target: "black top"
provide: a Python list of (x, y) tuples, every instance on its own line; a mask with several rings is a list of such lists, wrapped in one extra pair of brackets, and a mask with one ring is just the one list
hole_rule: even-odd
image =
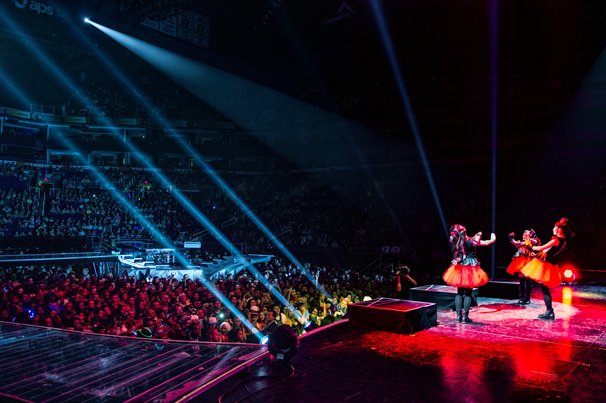
[(553, 264), (558, 264), (560, 258), (562, 253), (566, 248), (567, 244), (566, 239), (561, 237), (553, 236), (551, 238), (559, 240), (559, 244), (549, 249), (546, 253), (546, 261)]

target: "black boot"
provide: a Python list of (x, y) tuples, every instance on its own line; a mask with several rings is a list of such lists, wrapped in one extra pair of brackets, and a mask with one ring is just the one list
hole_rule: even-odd
[(457, 320), (459, 323), (462, 322), (463, 318), (462, 317), (462, 304), (463, 296), (459, 294), (458, 293), (455, 297), (455, 308), (457, 315)]
[(524, 279), (525, 284), (525, 293), (522, 304), (524, 305), (529, 304), (530, 304), (530, 300), (532, 289), (532, 284), (530, 280), (528, 279)]
[(549, 288), (542, 284), (541, 287), (546, 308), (546, 312), (543, 314), (538, 315), (539, 320), (540, 319), (548, 319), (553, 320), (555, 317), (554, 312), (552, 306), (552, 297)]
[(553, 309), (547, 309), (545, 313), (538, 315), (539, 320), (540, 319), (553, 320), (555, 319), (555, 317)]
[(463, 322), (468, 323), (472, 323), (473, 321), (468, 317), (471, 304), (472, 297), (470, 295), (466, 295), (464, 296), (463, 305), (464, 307)]
[(526, 292), (526, 284), (524, 280), (526, 280), (524, 278), (520, 278), (519, 287), (519, 299), (517, 303), (520, 304), (524, 304)]

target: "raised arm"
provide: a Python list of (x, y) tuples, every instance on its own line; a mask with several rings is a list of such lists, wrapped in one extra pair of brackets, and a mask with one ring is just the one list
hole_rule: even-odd
[(548, 242), (542, 245), (532, 246), (532, 250), (536, 252), (540, 252), (548, 250), (553, 247), (559, 245), (559, 240), (556, 236)]
[(482, 234), (482, 232), (480, 232), (474, 237), (476, 240), (476, 244), (480, 246), (488, 246), (492, 244), (496, 241), (496, 235), (493, 233), (492, 232), (489, 240), (481, 240), (480, 238)]
[(413, 286), (417, 286), (417, 281), (414, 279), (408, 274), (407, 273), (404, 277), (410, 281), (410, 282)]
[(513, 232), (509, 234), (509, 239), (512, 244), (517, 248), (524, 245), (524, 243), (523, 241), (519, 241), (514, 239), (515, 235), (515, 233)]

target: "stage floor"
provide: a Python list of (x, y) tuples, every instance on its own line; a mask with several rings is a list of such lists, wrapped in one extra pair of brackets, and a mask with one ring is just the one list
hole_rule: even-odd
[(534, 290), (532, 304), (524, 306), (515, 305), (511, 300), (480, 298), (478, 307), (472, 308), (470, 316), (475, 322), (471, 324), (456, 323), (454, 311), (438, 310), (438, 326), (410, 335), (381, 331), (371, 331), (355, 328), (344, 322), (301, 338), (299, 352), (288, 368), (281, 368), (262, 362), (204, 394), (205, 401), (284, 402), (398, 402), (402, 401), (413, 402), (491, 402), (546, 401), (599, 402), (606, 396), (606, 287), (581, 286), (575, 289), (561, 287), (554, 291), (555, 321), (546, 321), (535, 318), (545, 310), (539, 289)]

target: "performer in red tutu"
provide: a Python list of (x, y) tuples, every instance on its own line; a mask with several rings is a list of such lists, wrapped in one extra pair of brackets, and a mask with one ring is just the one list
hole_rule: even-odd
[(532, 250), (539, 253), (533, 258), (520, 270), (521, 274), (540, 283), (546, 308), (546, 312), (537, 317), (541, 319), (554, 319), (555, 317), (552, 305), (552, 298), (550, 288), (554, 288), (560, 286), (561, 280), (560, 269), (558, 265), (559, 258), (567, 246), (567, 242), (574, 236), (574, 231), (569, 219), (562, 218), (554, 224), (553, 235), (550, 241), (543, 245), (537, 246), (533, 246)]
[(524, 305), (529, 304), (532, 288), (532, 280), (522, 275), (520, 271), (532, 258), (532, 247), (540, 245), (540, 241), (532, 228), (525, 230), (521, 241), (515, 240), (515, 233), (510, 233), (509, 236), (510, 241), (517, 249), (508, 268), (506, 269), (507, 273), (518, 276), (520, 281), (519, 284), (519, 293), (520, 299), (517, 303)]
[(457, 314), (457, 321), (469, 323), (473, 322), (469, 317), (469, 311), (472, 300), (472, 289), (488, 283), (489, 278), (486, 272), (480, 267), (480, 263), (475, 256), (475, 250), (476, 246), (487, 246), (493, 244), (497, 238), (492, 232), (490, 240), (481, 240), (482, 233), (480, 232), (473, 237), (467, 236), (465, 227), (459, 224), (451, 226), (449, 239), (453, 255), (453, 259), (450, 266), (443, 275), (444, 281), (449, 285), (457, 287), (457, 294), (455, 297), (455, 307)]

